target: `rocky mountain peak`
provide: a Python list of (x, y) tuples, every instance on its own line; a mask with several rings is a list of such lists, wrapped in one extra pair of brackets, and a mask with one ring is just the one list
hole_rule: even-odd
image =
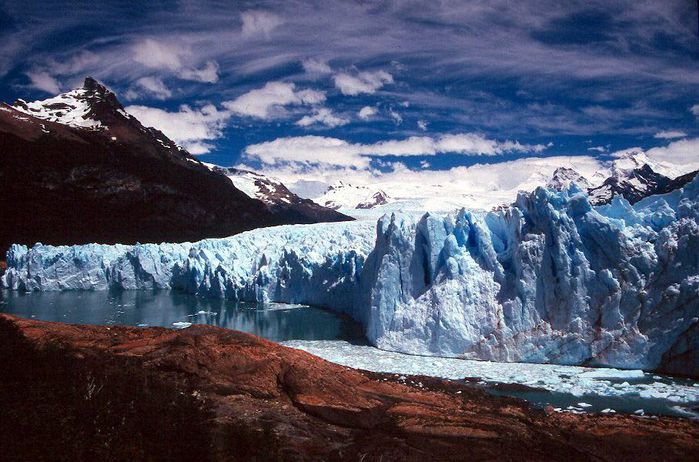
[(114, 93), (92, 77), (87, 77), (84, 82), (83, 87), (75, 89), (48, 99), (29, 102), (18, 100), (12, 105), (17, 110), (41, 119), (73, 127), (99, 130), (114, 124), (130, 120), (131, 116), (126, 112)]

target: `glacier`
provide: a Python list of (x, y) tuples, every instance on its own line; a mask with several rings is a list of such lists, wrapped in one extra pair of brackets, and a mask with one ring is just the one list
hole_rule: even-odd
[(298, 303), (328, 307), (351, 312), (355, 288), (365, 259), (373, 247), (374, 225), (369, 222), (340, 222), (298, 226), (290, 225), (262, 228), (221, 239), (209, 239), (193, 243), (161, 244), (52, 246), (37, 244), (30, 249), (21, 245), (13, 245), (7, 253), (8, 268), (1, 280), (5, 288), (26, 291), (138, 289), (173, 289), (208, 297), (223, 297), (240, 301), (265, 303), (272, 302)]
[(573, 184), (562, 192), (542, 187), (530, 193), (520, 193), (514, 204), (487, 212), (463, 209), (449, 215), (392, 213), (375, 223), (364, 221), (258, 229), (228, 238), (178, 244), (53, 246), (12, 246), (7, 255), (8, 268), (2, 279), (3, 287), (17, 290), (122, 289), (175, 289), (213, 297), (225, 297), (243, 301), (301, 303), (327, 307), (351, 315), (365, 326), (367, 339), (378, 348), (407, 353), (510, 362), (524, 362), (619, 367), (699, 376), (699, 176), (681, 189), (642, 200), (632, 206), (619, 196), (606, 206), (591, 207), (587, 194)]

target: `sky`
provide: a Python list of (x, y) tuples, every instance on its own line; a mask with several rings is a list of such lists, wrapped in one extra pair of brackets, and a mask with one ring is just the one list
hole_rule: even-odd
[(343, 179), (353, 175), (377, 177), (399, 171), (446, 171), (479, 163), (497, 163), (525, 157), (571, 155), (604, 158), (627, 148), (658, 149), (677, 162), (699, 155), (699, 50), (697, 2), (693, 0), (573, 1), (338, 1), (152, 1), (146, 2), (0, 1), (0, 99), (5, 101), (42, 99), (79, 86), (87, 75), (98, 79), (114, 91), (130, 113), (149, 126), (155, 126), (201, 159), (219, 165), (239, 165), (274, 174)]

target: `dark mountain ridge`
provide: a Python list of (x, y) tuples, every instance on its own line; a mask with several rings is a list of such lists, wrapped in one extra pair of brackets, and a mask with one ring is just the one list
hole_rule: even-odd
[(208, 168), (157, 130), (145, 127), (135, 118), (127, 114), (113, 93), (93, 79), (87, 78), (82, 88), (42, 102), (29, 103), (19, 100), (13, 106), (0, 104), (0, 214), (4, 218), (0, 232), (0, 251), (7, 249), (11, 243), (33, 244), (38, 241), (47, 244), (178, 242), (225, 236), (259, 227), (283, 224), (350, 220), (345, 215), (320, 207), (312, 217), (292, 209), (276, 209), (239, 191), (226, 176)]

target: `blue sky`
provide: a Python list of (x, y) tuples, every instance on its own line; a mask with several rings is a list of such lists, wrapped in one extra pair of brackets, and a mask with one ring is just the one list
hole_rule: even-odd
[(322, 1), (200, 1), (102, 2), (0, 2), (0, 99), (41, 99), (79, 85), (88, 74), (104, 82), (141, 121), (156, 126), (204, 160), (224, 165), (243, 163), (263, 170), (288, 169), (299, 173), (316, 169), (391, 171), (397, 165), (411, 169), (443, 169), (528, 156), (575, 155), (606, 156), (615, 151), (636, 146), (646, 149), (683, 141), (699, 148), (699, 46), (696, 3), (692, 0), (577, 1)]

